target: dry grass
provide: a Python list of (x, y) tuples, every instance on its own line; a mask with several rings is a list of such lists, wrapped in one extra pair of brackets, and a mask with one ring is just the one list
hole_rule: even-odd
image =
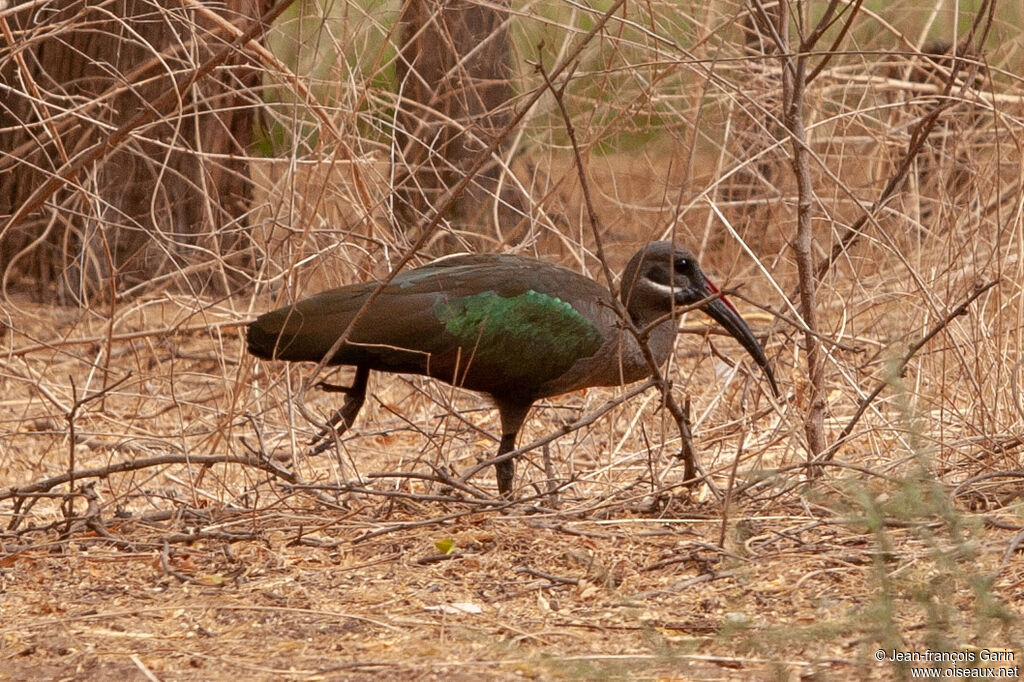
[[(0, 679), (410, 678), (663, 679), (891, 679), (910, 668), (873, 659), (875, 650), (1010, 651), (1024, 659), (1022, 540), (1024, 204), (1021, 199), (1024, 111), (1019, 10), (998, 15), (983, 90), (961, 89), (899, 195), (874, 213), (856, 242), (819, 281), (819, 319), (826, 352), (826, 435), (833, 444), (875, 386), (884, 385), (819, 478), (806, 479), (806, 364), (789, 301), (797, 273), (790, 248), (796, 207), (785, 136), (774, 126), (772, 62), (742, 58), (734, 4), (630, 5), (630, 26), (618, 22), (589, 49), (567, 97), (615, 272), (638, 245), (669, 234), (700, 252), (706, 270), (744, 297), (736, 303), (766, 344), (787, 400), (773, 404), (738, 347), (689, 317), (670, 368), (677, 400), (689, 399), (697, 449), (713, 487), (682, 488), (678, 433), (654, 389), (622, 401), (629, 389), (593, 390), (543, 402), (532, 413), (519, 442), (531, 443), (615, 404), (593, 422), (531, 452), (519, 467), (520, 503), (497, 503), (489, 467), (460, 490), (443, 482), (496, 451), (497, 414), (480, 398), (425, 379), (377, 375), (358, 421), (332, 456), (304, 457), (317, 423), (337, 408), (337, 397), (305, 389), (307, 368), (255, 362), (244, 353), (241, 325), (254, 314), (322, 288), (384, 275), (410, 242), (390, 221), (386, 135), (393, 95), (380, 87), (389, 59), (358, 26), (376, 23), (351, 4), (349, 21), (369, 65), (339, 59), (311, 85), (335, 130), (324, 126), (287, 75), (268, 68), (265, 82), (304, 103), (275, 106), (278, 123), (317, 131), (273, 159), (253, 159), (252, 251), (257, 266), (245, 291), (228, 297), (162, 285), (141, 296), (81, 309), (39, 303), (36, 282), (13, 283), (1, 301), (0, 392)], [(880, 192), (936, 89), (905, 79), (895, 50), (909, 51), (928, 14), (904, 8), (883, 20), (868, 14), (809, 93), (816, 258), (823, 259)], [(553, 103), (543, 98), (527, 118), (510, 171), (536, 201), (524, 240), (494, 246), (559, 261), (601, 279), (566, 138)], [(591, 25), (565, 6), (517, 8), (521, 46), (544, 36), (548, 65)], [(989, 281), (996, 283), (953, 320), (946, 315)], [(934, 328), (938, 333), (895, 372), (908, 347)], [(535, 73), (523, 68), (520, 92), (537, 86)], [(196, 268), (228, 267), (213, 256)], [(336, 25), (321, 25), (328, 46)]]

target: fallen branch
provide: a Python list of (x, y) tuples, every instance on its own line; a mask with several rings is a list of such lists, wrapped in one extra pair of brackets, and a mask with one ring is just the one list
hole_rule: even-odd
[(118, 462), (102, 467), (65, 473), (25, 486), (11, 488), (0, 493), (0, 500), (14, 499), (32, 496), (38, 493), (46, 492), (73, 479), (77, 480), (89, 478), (106, 478), (113, 474), (140, 470), (152, 467), (179, 464), (187, 464), (208, 466), (215, 464), (239, 464), (259, 469), (272, 474), (290, 483), (299, 483), (298, 477), (291, 472), (276, 465), (269, 461), (254, 457), (241, 455), (195, 455), (173, 454), (135, 460)]

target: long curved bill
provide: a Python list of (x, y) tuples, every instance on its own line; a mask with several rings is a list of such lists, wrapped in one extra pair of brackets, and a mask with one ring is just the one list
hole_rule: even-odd
[[(729, 301), (723, 296), (706, 303), (701, 309), (730, 333), (747, 351), (764, 372), (768, 380), (774, 395), (779, 398), (780, 393), (774, 377), (773, 372), (761, 346), (746, 323)], [(706, 278), (704, 283), (708, 291), (708, 295), (719, 292), (717, 287)]]

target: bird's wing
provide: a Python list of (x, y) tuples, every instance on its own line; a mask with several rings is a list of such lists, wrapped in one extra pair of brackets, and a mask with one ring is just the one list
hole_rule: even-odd
[[(596, 306), (596, 299), (611, 295), (593, 281), (558, 266), (518, 257), (482, 254), (450, 257), (398, 275), (358, 318), (346, 344), (332, 359), (332, 364), (362, 364), (378, 370), (427, 374), (474, 390), (530, 397), (536, 388), (557, 378), (582, 358), (592, 356), (602, 345), (602, 329), (582, 313), (579, 299)], [(326, 291), (262, 316), (252, 324), (249, 334), (250, 350), (259, 356), (290, 360), (321, 361), (377, 285), (366, 283)]]

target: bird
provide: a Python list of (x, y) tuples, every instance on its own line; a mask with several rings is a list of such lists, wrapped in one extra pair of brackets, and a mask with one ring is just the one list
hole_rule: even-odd
[[(658, 241), (646, 245), (629, 260), (621, 276), (619, 299), (634, 331), (621, 318), (611, 291), (594, 280), (554, 263), (519, 255), (486, 253), (449, 255), (414, 269), (400, 272), (383, 287), (372, 281), (331, 289), (261, 315), (247, 326), (247, 351), (260, 359), (355, 366), (352, 386), (320, 385), (326, 390), (342, 392), (348, 396), (329, 424), (339, 435), (351, 426), (363, 403), (370, 371), (423, 375), (490, 396), (500, 414), (501, 436), (498, 457), (516, 449), (516, 438), (534, 401), (590, 387), (626, 385), (649, 377), (652, 372), (637, 336), (644, 337), (655, 363), (663, 365), (671, 354), (678, 321), (674, 309), (695, 304), (737, 339), (763, 371), (775, 396), (779, 390), (764, 350), (734, 306), (705, 275), (691, 251), (672, 242)], [(499, 495), (512, 499), (515, 465), (512, 457), (495, 463)], [(346, 341), (334, 347), (351, 324)], [(356, 316), (376, 290), (378, 295)]]

